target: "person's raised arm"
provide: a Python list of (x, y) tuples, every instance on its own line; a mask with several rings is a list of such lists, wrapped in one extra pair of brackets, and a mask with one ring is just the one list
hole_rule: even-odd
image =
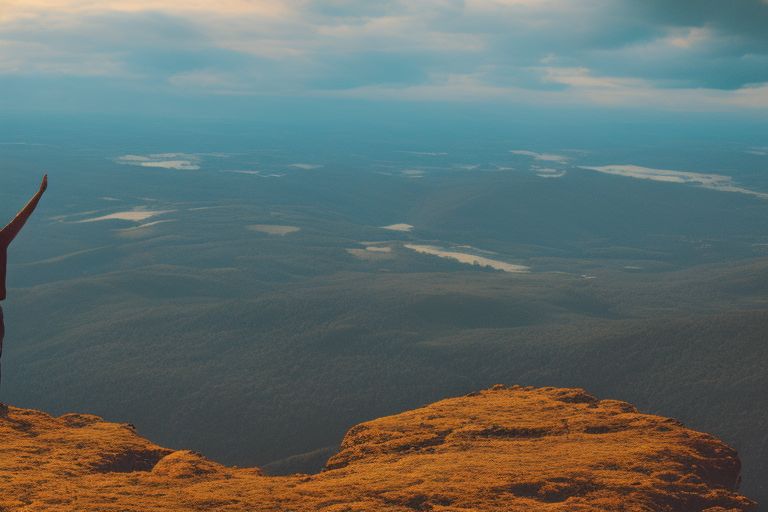
[(7, 226), (0, 231), (0, 242), (6, 245), (10, 244), (17, 235), (35, 209), (47, 187), (47, 173), (43, 178), (38, 191), (25, 206)]

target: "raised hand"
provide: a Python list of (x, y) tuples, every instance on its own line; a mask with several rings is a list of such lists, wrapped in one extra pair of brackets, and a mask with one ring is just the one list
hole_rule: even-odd
[[(17, 235), (26, 222), (29, 217), (35, 209), (41, 199), (43, 194), (47, 188), (47, 173), (42, 180), (38, 191), (29, 201), (24, 207), (8, 225), (0, 231), (0, 247), (7, 247)], [(4, 291), (0, 288), (0, 292)]]

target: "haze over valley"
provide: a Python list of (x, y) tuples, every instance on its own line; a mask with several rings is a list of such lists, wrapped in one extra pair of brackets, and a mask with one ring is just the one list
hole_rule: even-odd
[(591, 142), (567, 130), (544, 147), (539, 133), (521, 134), (514, 125), (446, 145), (429, 137), (378, 139), (365, 132), (336, 134), (348, 144), (344, 151), (269, 134), (242, 135), (242, 129), (201, 122), (187, 127), (168, 125), (114, 139), (105, 134), (97, 147), (86, 142), (105, 130), (105, 120), (82, 118), (80, 133), (66, 137), (42, 124), (3, 133), (0, 155), (7, 164), (1, 199), (6, 217), (39, 168), (48, 170), (60, 189), (32, 223), (39, 236), (20, 238), (11, 265), (13, 299), (6, 304), (8, 334), (16, 341), (5, 350), (4, 390), (15, 404), (60, 413), (78, 409), (134, 424), (145, 435), (165, 445), (192, 448), (229, 464), (259, 465), (274, 473), (317, 470), (335, 450), (345, 431), (355, 423), (501, 382), (584, 387), (606, 396), (616, 396), (720, 436), (741, 451), (747, 495), (762, 496), (766, 454), (765, 344), (768, 256), (766, 159), (749, 144), (700, 144), (695, 139), (648, 153), (642, 143), (608, 136)]

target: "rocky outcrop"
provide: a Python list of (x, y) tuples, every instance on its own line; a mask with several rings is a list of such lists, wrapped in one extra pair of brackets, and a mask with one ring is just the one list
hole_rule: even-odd
[(425, 407), (361, 424), (349, 430), (338, 453), (328, 461), (326, 470), (316, 475), (266, 476), (257, 469), (228, 468), (191, 451), (171, 451), (141, 438), (130, 425), (104, 422), (96, 416), (71, 414), (55, 418), (40, 412), (11, 407), (0, 423), (0, 510), (51, 511), (93, 510), (106, 511), (214, 510), (229, 511), (440, 511), (444, 512), (537, 511), (745, 511), (754, 509), (754, 503), (737, 493), (741, 465), (734, 450), (710, 435), (687, 429), (675, 420), (639, 413), (626, 402), (599, 400), (578, 389), (498, 387), (435, 403)]

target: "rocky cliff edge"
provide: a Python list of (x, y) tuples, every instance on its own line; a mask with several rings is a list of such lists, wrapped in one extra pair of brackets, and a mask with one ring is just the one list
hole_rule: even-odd
[(579, 389), (496, 387), (357, 425), (346, 434), (339, 451), (320, 474), (271, 477), (256, 469), (226, 467), (191, 451), (175, 451), (154, 444), (138, 435), (131, 425), (110, 423), (92, 415), (68, 414), (55, 418), (42, 412), (10, 407), (6, 416), (0, 418), (0, 510), (5, 511), (277, 511), (400, 511), (481, 512), (548, 511), (684, 511), (729, 512), (754, 510), (756, 504), (737, 493), (741, 466), (735, 451), (711, 435), (688, 429), (675, 420), (641, 413), (625, 402), (597, 399)]

